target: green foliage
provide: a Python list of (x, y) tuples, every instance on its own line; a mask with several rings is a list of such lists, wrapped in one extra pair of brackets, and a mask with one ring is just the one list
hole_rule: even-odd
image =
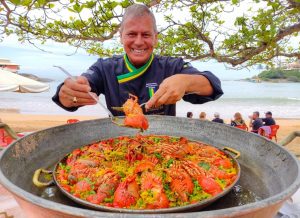
[[(162, 0), (158, 1), (148, 0), (138, 0), (134, 2), (151, 5), (152, 11), (161, 13), (157, 20), (160, 29), (159, 42), (156, 52), (162, 55), (170, 55), (183, 57), (191, 60), (208, 59), (215, 59), (219, 62), (229, 63), (234, 66), (239, 65), (248, 66), (260, 63), (272, 66), (274, 57), (281, 56), (286, 56), (290, 58), (300, 57), (300, 45), (296, 39), (300, 30), (299, 18), (300, 10), (299, 4), (293, 4), (288, 0), (255, 0), (249, 1), (231, 0), (230, 2), (218, 0), (209, 0), (191, 1), (175, 0)], [(49, 39), (58, 42), (67, 43), (72, 46), (81, 47), (91, 54), (106, 55), (118, 54), (123, 52), (122, 46), (118, 42), (118, 32), (124, 9), (135, 1), (125, 0), (89, 0), (85, 1), (73, 0), (8, 0), (0, 4), (0, 38), (6, 35), (16, 34), (21, 41), (37, 39), (42, 43), (46, 43)], [(104, 44), (109, 40), (110, 46)]]
[(263, 71), (263, 72), (259, 74), (259, 78), (266, 79), (284, 79), (286, 78), (284, 72), (281, 70), (271, 70), (267, 71)]
[(286, 80), (292, 82), (300, 82), (300, 70), (288, 70), (276, 69), (272, 69), (270, 70), (264, 71), (259, 74), (258, 77), (263, 80), (272, 80), (281, 79)]
[(9, 1), (15, 5), (19, 5), (21, 2), (21, 0), (11, 0)]

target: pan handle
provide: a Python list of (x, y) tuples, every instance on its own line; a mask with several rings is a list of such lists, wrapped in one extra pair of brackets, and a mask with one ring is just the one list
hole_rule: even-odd
[(50, 174), (52, 175), (52, 171), (48, 170), (47, 170), (40, 168), (41, 169), (37, 169), (34, 173), (32, 181), (34, 184), (36, 186), (40, 188), (49, 186), (53, 184), (54, 183), (53, 179), (48, 182), (43, 182), (39, 181), (39, 178), (41, 173)]
[(238, 151), (232, 148), (228, 147), (224, 147), (223, 149), (224, 151), (228, 151), (236, 155), (234, 157), (236, 160), (239, 156), (240, 158), (241, 153)]

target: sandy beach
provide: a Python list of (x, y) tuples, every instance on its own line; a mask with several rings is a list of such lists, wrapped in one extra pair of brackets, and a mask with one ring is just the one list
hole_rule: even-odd
[(48, 128), (60, 125), (63, 125), (67, 123), (67, 120), (72, 119), (77, 119), (81, 121), (86, 120), (94, 119), (98, 119), (100, 117), (92, 116), (84, 116), (52, 115), (33, 115), (23, 114), (11, 112), (0, 112), (0, 119), (1, 119), (3, 123), (5, 123), (11, 127), (15, 132), (31, 132)]
[[(68, 119), (77, 119), (81, 121), (99, 118), (95, 116), (82, 116), (50, 115), (35, 115), (21, 114), (14, 111), (9, 111), (7, 112), (0, 112), (0, 118), (3, 122), (7, 124), (16, 132), (31, 132), (52, 127), (60, 125), (66, 124)], [(277, 133), (278, 141), (282, 140), (285, 137), (290, 133), (294, 131), (300, 131), (300, 119), (276, 119), (277, 124), (279, 124), (280, 128)], [(288, 145), (285, 147), (289, 150), (300, 155), (300, 138), (298, 137)]]

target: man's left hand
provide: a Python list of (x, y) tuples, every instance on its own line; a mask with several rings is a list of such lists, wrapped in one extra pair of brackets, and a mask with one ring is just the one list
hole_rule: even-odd
[(213, 89), (208, 79), (204, 76), (200, 75), (180, 74), (177, 74), (167, 78), (160, 84), (159, 88), (152, 97), (147, 103), (145, 107), (146, 109), (155, 108), (165, 104), (174, 104), (178, 101), (187, 93), (198, 93), (204, 96), (208, 96), (213, 93)]
[(185, 75), (181, 74), (177, 74), (167, 78), (160, 84), (159, 88), (152, 97), (147, 103), (145, 107), (147, 109), (155, 107), (159, 107), (160, 105), (169, 104), (174, 104), (178, 101), (184, 96), (186, 89), (187, 85), (185, 80), (184, 79)]

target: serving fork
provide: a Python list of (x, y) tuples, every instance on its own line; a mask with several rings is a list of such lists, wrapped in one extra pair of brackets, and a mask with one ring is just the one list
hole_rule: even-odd
[[(114, 116), (108, 109), (106, 106), (101, 103), (99, 99), (94, 96), (91, 92), (88, 92), (88, 93), (97, 103), (102, 108), (108, 113), (108, 115), (111, 119), (113, 123), (119, 126), (125, 126), (124, 123), (124, 119)], [(76, 78), (66, 70), (62, 67), (61, 66), (53, 65), (53, 67), (59, 68), (62, 72), (66, 74), (68, 77), (74, 81), (76, 81)]]

